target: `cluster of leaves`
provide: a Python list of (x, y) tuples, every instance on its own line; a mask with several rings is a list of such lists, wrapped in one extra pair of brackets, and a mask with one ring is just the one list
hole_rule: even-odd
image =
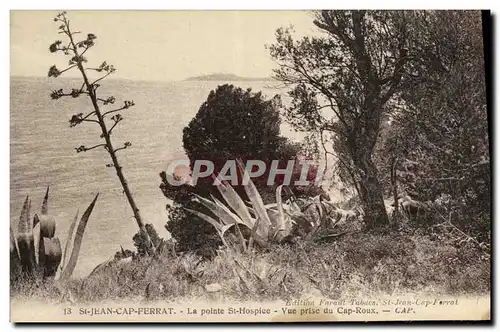
[(77, 47), (80, 48), (87, 48), (91, 47), (95, 45), (95, 39), (97, 38), (93, 33), (89, 33), (88, 35), (87, 33), (87, 39), (77, 43)]
[[(48, 77), (56, 77), (60, 76), (61, 72), (59, 71), (55, 65), (53, 65), (49, 68)], [(58, 99), (56, 98), (52, 97), (54, 98), (52, 99)]]

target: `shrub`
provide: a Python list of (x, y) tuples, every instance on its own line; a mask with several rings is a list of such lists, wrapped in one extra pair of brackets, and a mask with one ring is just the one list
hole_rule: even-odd
[(148, 255), (150, 246), (149, 245), (149, 238), (155, 249), (158, 248), (162, 240), (154, 228), (153, 224), (145, 224), (145, 228), (148, 234), (148, 238), (144, 235), (143, 231), (139, 230), (133, 237), (134, 245), (137, 249), (137, 253), (142, 256), (144, 255)]
[[(183, 145), (192, 167), (196, 160), (211, 160), (214, 164), (216, 174), (220, 171), (227, 160), (240, 159), (244, 161), (255, 159), (265, 161), (269, 167), (271, 160), (281, 160), (280, 167), (285, 168), (287, 160), (295, 160), (300, 152), (300, 144), (293, 143), (280, 135), (280, 119), (279, 114), (280, 100), (278, 96), (266, 101), (261, 92), (253, 93), (250, 89), (246, 90), (225, 84), (210, 92), (206, 101), (201, 105), (197, 114), (183, 130)], [(220, 243), (214, 228), (198, 217), (181, 211), (181, 207), (199, 210), (201, 206), (192, 203), (193, 193), (206, 198), (213, 195), (219, 199), (223, 199), (212, 185), (212, 179), (200, 179), (195, 188), (187, 186), (177, 187), (168, 184), (166, 172), (161, 172), (162, 183), (160, 187), (164, 195), (174, 203), (169, 209), (169, 218), (166, 228), (177, 241), (181, 250), (193, 250), (210, 255)], [(267, 186), (267, 172), (254, 181), (265, 203), (274, 202), (276, 188), (283, 179), (278, 175), (275, 186)], [(313, 196), (323, 192), (320, 187), (313, 186), (307, 188), (291, 186), (292, 191), (298, 196)], [(242, 186), (236, 186), (235, 190), (245, 200), (249, 200)], [(299, 168), (293, 178), (300, 176)], [(201, 212), (210, 213), (202, 208)]]

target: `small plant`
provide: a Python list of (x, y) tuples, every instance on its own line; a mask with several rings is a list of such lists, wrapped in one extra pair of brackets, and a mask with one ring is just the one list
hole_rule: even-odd
[(252, 256), (237, 254), (230, 254), (227, 252), (220, 252), (219, 255), (231, 268), (238, 279), (238, 288), (241, 295), (257, 294), (266, 297), (273, 294), (285, 294), (290, 293), (286, 286), (287, 270), (278, 264), (274, 264), (270, 262), (263, 256)]
[(198, 256), (191, 252), (181, 255), (178, 259), (178, 267), (176, 273), (179, 276), (191, 282), (195, 282), (204, 275), (204, 271), (200, 265), (203, 261), (203, 258)]
[[(126, 110), (135, 105), (133, 101), (126, 100), (121, 107), (110, 109), (102, 109), (114, 105), (117, 99), (113, 96), (102, 98), (98, 97), (97, 91), (100, 86), (99, 82), (114, 73), (116, 69), (105, 61), (97, 67), (89, 67), (85, 65), (88, 61), (83, 55), (95, 45), (96, 35), (90, 33), (84, 38), (80, 40), (75, 39), (75, 35), (81, 32), (70, 30), (70, 22), (64, 11), (56, 16), (53, 21), (61, 23), (58, 33), (67, 36), (67, 43), (57, 40), (48, 47), (51, 53), (61, 52), (70, 57), (68, 67), (60, 71), (55, 65), (51, 66), (48, 73), (48, 77), (59, 77), (64, 73), (75, 68), (80, 72), (83, 82), (79, 89), (74, 88), (66, 92), (62, 89), (56, 90), (51, 93), (51, 98), (55, 100), (65, 97), (77, 98), (83, 95), (89, 97), (94, 110), (86, 114), (80, 113), (73, 115), (69, 121), (71, 128), (86, 122), (98, 124), (101, 130), (100, 138), (105, 142), (89, 147), (82, 145), (74, 149), (79, 153), (98, 148), (104, 148), (111, 157), (111, 162), (105, 166), (114, 168), (122, 186), (139, 228), (146, 240), (150, 251), (155, 251), (145, 227), (144, 223), (118, 160), (117, 152), (128, 148), (132, 145), (127, 140), (122, 147), (115, 148), (112, 143), (111, 138), (114, 129), (124, 118), (119, 112)], [(95, 80), (91, 80), (88, 74), (89, 70), (103, 75)]]
[(137, 249), (137, 253), (142, 256), (148, 255), (148, 249), (150, 246), (148, 241), (151, 241), (152, 245), (157, 249), (163, 239), (160, 237), (152, 224), (146, 224), (145, 227), (148, 237), (147, 239), (145, 235), (142, 231), (137, 232), (133, 237), (134, 245)]
[[(41, 276), (44, 278), (51, 278), (56, 277), (56, 274), (59, 270), (59, 280), (66, 280), (71, 277), (77, 262), (83, 237), (84, 231), (99, 194), (97, 194), (82, 216), (74, 233), (74, 231), (78, 217), (78, 212), (70, 226), (63, 256), (60, 239), (55, 236), (56, 226), (55, 218), (48, 213), (49, 188), (47, 188), (40, 215), (35, 214), (32, 223), (30, 217), (31, 201), (27, 195), (21, 213), (18, 229), (17, 242), (11, 227), (10, 230), (10, 250), (11, 276), (14, 280), (21, 276), (24, 278), (37, 278)], [(70, 246), (72, 248), (70, 257), (68, 255)]]
[(128, 249), (124, 250), (123, 247), (120, 247), (121, 250), (116, 252), (113, 259), (116, 261), (129, 258), (130, 257), (134, 258), (136, 254), (136, 253)]

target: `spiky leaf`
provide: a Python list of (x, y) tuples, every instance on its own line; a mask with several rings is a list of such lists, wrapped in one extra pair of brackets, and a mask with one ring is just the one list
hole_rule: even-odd
[(63, 280), (68, 279), (72, 274), (76, 266), (83, 238), (84, 233), (86, 226), (95, 204), (100, 193), (97, 193), (94, 199), (86, 210), (82, 216), (80, 221), (77, 227), (73, 245), (73, 249), (71, 255), (63, 272), (60, 279)]
[(73, 239), (74, 231), (78, 218), (79, 210), (77, 210), (76, 214), (73, 221), (72, 222), (69, 229), (64, 251), (60, 266), (62, 270), (63, 269), (64, 269), (65, 260), (66, 260), (69, 248), (71, 243)]
[(248, 208), (242, 199), (232, 187), (228, 184), (224, 182), (216, 186), (226, 202), (228, 203), (229, 207), (231, 207), (242, 220), (247, 227), (253, 227), (254, 221), (250, 214)]
[[(257, 217), (258, 222), (257, 231), (256, 233), (260, 236), (267, 238), (269, 234), (269, 228), (271, 225), (271, 221), (268, 216), (266, 210), (263, 200), (253, 182), (249, 179), (248, 183), (243, 185), (245, 191), (251, 202)], [(241, 160), (237, 160), (238, 165), (240, 172), (245, 173), (246, 171)]]

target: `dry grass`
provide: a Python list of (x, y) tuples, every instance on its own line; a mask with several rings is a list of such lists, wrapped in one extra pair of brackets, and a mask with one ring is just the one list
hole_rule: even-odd
[[(490, 258), (471, 244), (465, 244), (460, 247), (454, 246), (441, 239), (433, 240), (424, 234), (400, 232), (396, 234), (369, 234), (357, 233), (346, 235), (335, 242), (322, 244), (306, 243), (275, 246), (266, 252), (241, 254), (222, 250), (213, 260), (200, 261), (195, 255), (174, 256), (166, 252), (155, 258), (146, 257), (122, 264), (114, 264), (83, 279), (70, 281), (61, 291), (50, 282), (36, 284), (32, 282), (14, 283), (11, 287), (13, 296), (81, 302), (95, 302), (107, 300), (133, 299), (139, 301), (162, 299), (170, 300), (194, 298), (258, 301), (297, 298), (307, 295), (319, 295), (335, 299), (358, 296), (368, 297), (372, 294), (441, 294), (446, 295), (485, 294), (490, 292)], [(217, 283), (222, 287), (219, 292), (208, 292), (204, 286)]]

